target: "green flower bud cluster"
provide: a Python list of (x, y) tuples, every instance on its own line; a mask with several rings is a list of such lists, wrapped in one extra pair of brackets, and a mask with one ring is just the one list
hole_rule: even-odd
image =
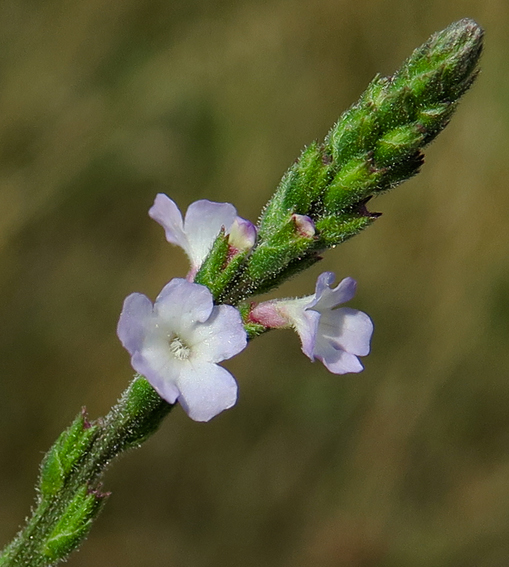
[[(464, 19), (435, 34), (412, 54), (392, 77), (375, 77), (358, 102), (343, 114), (327, 135), (323, 143), (315, 142), (305, 148), (298, 160), (289, 168), (262, 214), (258, 229), (258, 241), (231, 291), (220, 298), (224, 302), (235, 302), (240, 298), (267, 290), (319, 260), (321, 252), (337, 245), (360, 232), (381, 215), (367, 211), (366, 203), (369, 199), (396, 186), (416, 174), (423, 162), (423, 150), (448, 123), (461, 97), (471, 85), (478, 73), (477, 65), (482, 49), (483, 31), (474, 21)], [(314, 224), (314, 235), (300, 233), (292, 219), (297, 215), (307, 216)]]

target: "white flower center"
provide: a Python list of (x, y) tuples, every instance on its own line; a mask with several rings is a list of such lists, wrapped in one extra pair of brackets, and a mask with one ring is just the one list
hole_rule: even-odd
[(170, 339), (169, 346), (170, 351), (175, 358), (179, 360), (186, 360), (190, 357), (191, 349), (177, 336)]

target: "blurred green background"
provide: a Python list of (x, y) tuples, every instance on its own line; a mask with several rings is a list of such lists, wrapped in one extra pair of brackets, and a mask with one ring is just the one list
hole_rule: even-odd
[(370, 205), (384, 214), (370, 229), (328, 254), (320, 264), (277, 291), (280, 296), (312, 293), (316, 276), (326, 269), (357, 278), (360, 290), (351, 305), (370, 313), (377, 327), (364, 373), (337, 377), (303, 357), (297, 336), (284, 331), (259, 338), (227, 365), (238, 379), (241, 394), (237, 406), (207, 424), (192, 423), (178, 407), (149, 442), (120, 460), (107, 474), (105, 488), (114, 493), (83, 548), (69, 560), (69, 566), (302, 567), (492, 567), (509, 565), (509, 158), (509, 3), (505, 0), (468, 1), (384, 0), (240, 0), (132, 1), (3, 0), (0, 7), (0, 538), (11, 539), (33, 502), (33, 488), (41, 455), (84, 404), (93, 418), (105, 414), (132, 377), (129, 360), (114, 331), (124, 297), (135, 290), (154, 298), (168, 280), (187, 271), (185, 255), (165, 242), (162, 228), (146, 216), (157, 192), (166, 192), (183, 208), (198, 198), (233, 202), (242, 216), (255, 220), (282, 174), (304, 145), (323, 136), (342, 111), (353, 103), (377, 71), (388, 75), (432, 33), (463, 17), (475, 18), (487, 31), (480, 79), (464, 99), (450, 126), (428, 150), (421, 175)]

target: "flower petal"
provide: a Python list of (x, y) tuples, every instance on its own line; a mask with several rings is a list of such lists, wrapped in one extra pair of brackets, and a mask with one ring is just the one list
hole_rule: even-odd
[(322, 312), (335, 307), (350, 300), (354, 297), (356, 289), (356, 281), (350, 277), (344, 278), (333, 290), (329, 286), (334, 282), (335, 276), (333, 272), (324, 272), (318, 277), (316, 285), (315, 299), (307, 308)]
[(190, 205), (185, 215), (184, 228), (190, 247), (190, 251), (189, 256), (194, 267), (200, 266), (208, 254), (216, 238), (223, 226), (227, 232), (236, 218), (236, 210), (234, 206), (228, 203), (219, 203), (206, 200), (199, 200)]
[(329, 371), (336, 374), (355, 373), (362, 371), (364, 368), (356, 356), (341, 349), (335, 348), (333, 344), (325, 340), (317, 340), (315, 347), (315, 355), (317, 359), (321, 360)]
[(165, 321), (167, 325), (180, 332), (188, 330), (197, 323), (202, 323), (208, 319), (213, 309), (213, 298), (208, 288), (199, 284), (192, 283), (180, 278), (175, 278), (168, 283), (163, 289), (158, 296), (155, 303), (155, 311), (158, 317)]
[(316, 341), (317, 332), (320, 318), (320, 314), (316, 311), (306, 309), (305, 305), (309, 304), (309, 296), (302, 298), (288, 301), (282, 300), (278, 308), (279, 313), (288, 320), (297, 332), (301, 340), (303, 353), (313, 361), (314, 359), (314, 345)]
[(136, 371), (145, 376), (161, 397), (170, 403), (180, 401), (190, 416), (199, 421), (207, 421), (222, 411), (234, 405), (237, 395), (237, 384), (229, 372), (215, 364), (240, 352), (248, 344), (240, 313), (235, 308), (227, 305), (214, 306), (211, 292), (207, 287), (176, 278), (164, 287), (153, 306), (148, 298), (141, 294), (133, 294), (126, 299), (118, 326), (118, 334), (123, 344), (131, 354), (131, 364)]
[(152, 304), (148, 297), (139, 293), (133, 293), (125, 299), (117, 327), (117, 334), (122, 344), (128, 351), (132, 355), (136, 351), (140, 349), (149, 326), (152, 315)]
[(176, 381), (178, 378), (180, 367), (169, 361), (167, 355), (162, 348), (155, 348), (151, 346), (143, 352), (136, 352), (131, 359), (131, 364), (136, 371), (145, 377), (160, 396), (170, 404), (175, 403), (180, 393), (176, 385)]
[(184, 231), (182, 215), (174, 201), (164, 194), (158, 194), (155, 199), (154, 204), (149, 210), (149, 216), (157, 222), (164, 228), (167, 241), (182, 247), (191, 260), (191, 248), (187, 237)]
[(178, 400), (188, 415), (196, 421), (208, 421), (224, 410), (233, 406), (237, 399), (237, 383), (231, 374), (225, 369), (214, 364), (204, 363), (190, 363), (183, 366), (177, 383), (180, 393)]
[(221, 305), (215, 307), (214, 311), (210, 318), (202, 325), (196, 327), (193, 331), (193, 352), (196, 353), (197, 359), (215, 363), (231, 358), (243, 350), (247, 345), (247, 335), (243, 325), (239, 311), (234, 307), (227, 305)]
[(369, 354), (370, 348), (370, 341), (373, 331), (373, 324), (368, 315), (361, 311), (345, 307), (322, 314), (319, 326), (319, 333), (330, 340), (336, 347), (353, 354), (363, 356)]

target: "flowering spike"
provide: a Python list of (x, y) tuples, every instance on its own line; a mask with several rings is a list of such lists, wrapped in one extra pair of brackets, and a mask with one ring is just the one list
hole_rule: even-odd
[(248, 340), (272, 328), (293, 327), (300, 336), (303, 351), (311, 360), (320, 359), (330, 371), (339, 374), (363, 370), (358, 357), (368, 354), (373, 327), (367, 314), (338, 305), (354, 297), (355, 281), (348, 277), (333, 289), (334, 274), (320, 274), (314, 295), (303, 298), (241, 304), (238, 311), (233, 307), (249, 296), (266, 291), (319, 260), (321, 252), (360, 232), (380, 215), (366, 210), (367, 200), (415, 175), (423, 163), (422, 149), (447, 125), (461, 97), (477, 77), (477, 64), (482, 48), (482, 30), (472, 20), (462, 20), (437, 33), (411, 55), (394, 77), (374, 79), (358, 102), (342, 115), (322, 144), (315, 142), (307, 147), (285, 175), (260, 218), (258, 238), (253, 225), (237, 216), (233, 205), (202, 200), (190, 205), (184, 219), (174, 202), (164, 195), (158, 195), (149, 215), (164, 227), (168, 241), (182, 247), (190, 258), (191, 268), (186, 280), (172, 280), (153, 303), (140, 293), (127, 297), (118, 326), (118, 336), (131, 355), (132, 366), (147, 377), (137, 376), (106, 417), (91, 424), (83, 412), (50, 450), (41, 467), (37, 506), (26, 526), (2, 552), (0, 565), (49, 565), (64, 559), (82, 541), (108, 494), (101, 491), (100, 477), (113, 458), (123, 451), (136, 446), (154, 432), (177, 400), (193, 419), (205, 422), (235, 403), (238, 388), (232, 375), (217, 364), (241, 352)]

